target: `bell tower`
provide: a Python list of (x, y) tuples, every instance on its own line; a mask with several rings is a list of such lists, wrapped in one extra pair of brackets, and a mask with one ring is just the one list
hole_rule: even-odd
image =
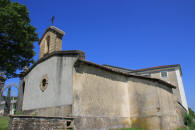
[(60, 51), (62, 48), (62, 38), (64, 35), (66, 33), (54, 26), (50, 26), (45, 32), (42, 37), (39, 43), (40, 46), (39, 59), (50, 53), (54, 52), (55, 51)]

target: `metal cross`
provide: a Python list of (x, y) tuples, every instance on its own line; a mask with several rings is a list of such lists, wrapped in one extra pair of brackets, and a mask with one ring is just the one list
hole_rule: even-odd
[(56, 16), (52, 16), (51, 20), (52, 24), (53, 25), (55, 17)]

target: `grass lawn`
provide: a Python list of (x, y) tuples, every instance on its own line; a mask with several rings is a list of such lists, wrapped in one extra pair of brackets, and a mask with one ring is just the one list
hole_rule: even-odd
[(135, 128), (122, 128), (120, 129), (118, 130), (143, 130), (145, 129)]
[(0, 130), (8, 130), (9, 117), (0, 117)]
[(146, 129), (136, 128), (121, 128), (117, 129), (110, 129), (113, 130), (144, 130)]

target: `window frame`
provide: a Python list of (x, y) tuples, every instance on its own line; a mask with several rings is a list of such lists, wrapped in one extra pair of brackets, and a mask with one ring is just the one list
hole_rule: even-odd
[[(168, 71), (161, 71), (160, 73), (160, 77), (163, 78), (168, 78)], [(164, 72), (166, 72), (167, 76), (166, 74), (166, 77), (163, 77), (162, 74)]]

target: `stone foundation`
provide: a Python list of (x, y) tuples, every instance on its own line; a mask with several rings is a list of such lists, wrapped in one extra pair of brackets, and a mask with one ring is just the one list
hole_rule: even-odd
[(68, 118), (60, 117), (50, 117), (32, 116), (10, 116), (10, 121), (8, 130), (48, 130), (50, 129), (55, 130), (59, 130), (63, 129), (64, 130), (73, 129), (74, 125), (73, 118), (66, 117)]
[(23, 114), (26, 115), (36, 115), (46, 117), (70, 117), (72, 112), (72, 105), (67, 105), (65, 106), (61, 106), (51, 107), (43, 108), (28, 110), (23, 110)]
[(78, 117), (74, 119), (74, 125), (76, 130), (114, 130), (118, 128), (130, 128), (131, 125), (130, 118), (126, 117)]

